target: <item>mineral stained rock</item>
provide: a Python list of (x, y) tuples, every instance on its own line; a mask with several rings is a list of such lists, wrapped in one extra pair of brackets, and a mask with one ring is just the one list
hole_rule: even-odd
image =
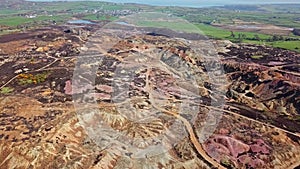
[[(91, 39), (94, 45), (84, 45), (78, 34), (70, 32), (64, 33), (65, 28), (56, 27), (55, 29), (45, 29), (17, 35), (19, 40), (14, 39), (7, 35), (0, 39), (0, 68), (1, 72), (0, 115), (0, 169), (27, 168), (43, 169), (70, 168), (134, 168), (184, 168), (188, 169), (211, 168), (274, 168), (283, 169), (297, 167), (300, 157), (299, 131), (300, 97), (299, 54), (285, 50), (245, 44), (238, 45), (225, 41), (209, 41), (201, 39), (188, 40), (181, 38), (172, 38), (141, 31), (133, 36), (122, 38), (108, 34), (120, 34), (115, 30), (105, 29)], [(35, 82), (25, 77), (39, 77), (38, 74), (45, 74), (45, 79)], [(201, 45), (204, 50), (198, 51), (192, 48), (193, 44)], [(134, 30), (122, 30), (123, 35)], [(79, 53), (79, 48), (88, 51)], [(24, 81), (20, 82), (20, 73)], [(33, 36), (41, 38), (33, 40)], [(213, 57), (218, 55), (219, 61)], [(220, 70), (213, 70), (219, 66)], [(104, 46), (111, 43), (114, 45)], [(213, 73), (215, 78), (211, 79)]]

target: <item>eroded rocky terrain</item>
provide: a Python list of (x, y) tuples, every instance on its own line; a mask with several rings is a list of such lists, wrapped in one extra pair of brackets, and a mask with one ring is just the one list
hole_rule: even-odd
[(157, 34), (150, 32), (137, 30), (133, 35), (131, 30), (103, 29), (73, 26), (68, 27), (59, 27), (48, 29), (33, 30), (27, 33), (1, 36), (0, 43), (1, 96), (0, 101), (0, 168), (112, 168), (267, 168), (276, 168), (280, 169), (293, 168), (299, 166), (300, 150), (299, 133), (300, 129), (299, 60), (300, 55), (286, 50), (242, 44), (238, 45), (225, 41), (212, 41), (188, 35), (177, 38)]

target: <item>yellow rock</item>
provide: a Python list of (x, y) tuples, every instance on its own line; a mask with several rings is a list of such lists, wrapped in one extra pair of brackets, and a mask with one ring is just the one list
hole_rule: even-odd
[(40, 47), (35, 50), (38, 52), (44, 52), (49, 50), (49, 47)]
[(44, 51), (43, 47), (40, 47), (35, 50), (38, 52), (43, 52)]
[(49, 89), (45, 90), (42, 94), (42, 96), (47, 96), (51, 94), (52, 93), (51, 89)]

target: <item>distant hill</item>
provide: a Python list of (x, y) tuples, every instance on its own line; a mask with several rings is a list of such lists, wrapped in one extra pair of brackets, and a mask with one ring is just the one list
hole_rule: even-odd
[[(257, 0), (212, 0), (208, 1), (200, 0), (153, 0), (89, 0), (92, 1), (103, 1), (119, 3), (132, 3), (145, 4), (159, 6), (172, 6), (193, 7), (202, 7), (217, 6), (232, 5), (236, 4), (237, 5), (243, 5), (247, 4), (251, 5), (262, 4), (300, 4), (299, 0), (285, 0), (287, 1), (281, 0), (263, 0), (265, 1)], [(40, 2), (45, 1), (59, 1), (57, 0), (29, 0), (32, 1)], [(83, 0), (62, 0), (65, 1), (85, 1)]]

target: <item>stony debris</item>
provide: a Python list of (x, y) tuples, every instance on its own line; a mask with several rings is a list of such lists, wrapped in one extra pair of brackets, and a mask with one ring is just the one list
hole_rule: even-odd
[[(290, 51), (262, 46), (239, 44), (233, 44), (227, 41), (209, 41), (198, 38), (183, 39), (169, 38), (178, 34), (164, 30), (170, 37), (141, 31), (136, 35), (124, 39), (109, 35), (117, 30), (106, 30), (94, 35), (99, 26), (88, 28), (79, 28), (59, 27), (40, 29), (31, 32), (2, 36), (0, 40), (0, 65), (1, 73), (0, 88), (0, 168), (8, 169), (13, 168), (121, 168), (125, 166), (133, 168), (212, 168), (218, 164), (220, 168), (291, 168), (299, 165), (300, 151), (299, 133), (300, 129), (299, 115), (300, 111), (299, 68), (299, 54)], [(21, 74), (30, 74), (31, 78), (44, 73), (48, 76), (38, 84), (28, 80), (21, 85), (19, 76), (27, 78)], [(224, 69), (217, 72), (215, 76), (229, 79), (225, 82), (209, 78), (208, 71), (219, 66)], [(192, 47), (194, 43), (203, 46), (205, 50), (196, 53)], [(93, 46), (83, 45), (88, 38), (99, 46)], [(14, 90), (2, 90), (4, 86)], [(98, 48), (98, 52), (88, 53)], [(217, 56), (221, 58), (217, 61), (213, 58)], [(75, 75), (74, 71), (84, 72)], [(92, 33), (95, 38), (89, 38)], [(208, 44), (213, 44), (215, 50)], [(157, 147), (160, 143), (164, 147)], [(192, 37), (189, 33), (186, 37)], [(111, 43), (114, 45), (104, 46)]]

